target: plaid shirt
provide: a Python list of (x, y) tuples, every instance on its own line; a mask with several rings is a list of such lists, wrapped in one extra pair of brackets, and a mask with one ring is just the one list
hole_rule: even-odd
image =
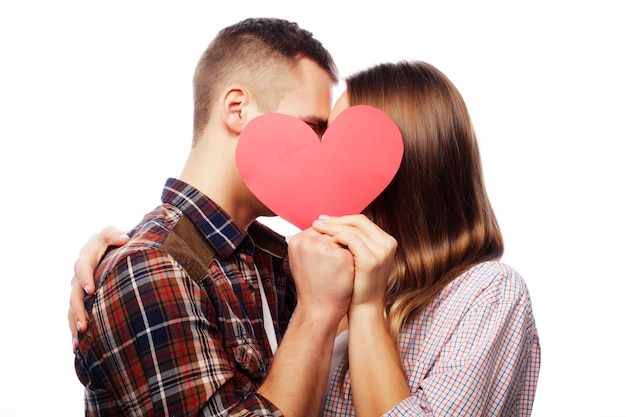
[[(178, 180), (168, 179), (164, 189), (161, 204), (133, 230), (129, 244), (109, 252), (96, 271), (97, 292), (86, 300), (89, 315), (89, 330), (79, 336), (79, 351), (76, 357), (76, 372), (84, 386), (86, 415), (165, 415), (180, 416), (199, 415), (224, 416), (229, 415), (248, 416), (283, 415), (274, 405), (255, 392), (267, 373), (273, 356), (263, 325), (263, 313), (258, 283), (260, 278), (268, 300), (278, 340), (284, 333), (296, 303), (294, 282), (286, 272), (286, 245), (283, 238), (255, 222), (247, 231), (240, 230), (220, 208), (194, 188)], [(203, 279), (199, 282), (164, 249), (164, 243), (184, 216), (191, 220), (215, 255)]]
[[(418, 316), (408, 322), (400, 335), (399, 346), (412, 395), (387, 412), (386, 416), (530, 416), (537, 384), (540, 364), (540, 347), (528, 290), (522, 278), (513, 269), (499, 262), (486, 262), (472, 268), (449, 284)], [(341, 377), (342, 361), (331, 379), (324, 412), (324, 416), (354, 416), (354, 411), (350, 389), (350, 375), (348, 371), (342, 384)]]

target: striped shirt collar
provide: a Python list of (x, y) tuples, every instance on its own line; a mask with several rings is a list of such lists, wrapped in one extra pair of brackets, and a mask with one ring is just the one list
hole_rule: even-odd
[(254, 245), (246, 230), (241, 229), (224, 210), (197, 189), (182, 181), (170, 177), (165, 184), (161, 198), (163, 203), (171, 204), (179, 209), (192, 220), (214, 248), (216, 252), (221, 258), (228, 259), (238, 247), (252, 255), (254, 251)]

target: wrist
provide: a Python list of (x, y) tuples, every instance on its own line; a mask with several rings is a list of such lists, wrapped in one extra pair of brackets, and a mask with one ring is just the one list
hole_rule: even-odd
[(310, 307), (298, 304), (293, 315), (290, 323), (290, 327), (295, 326), (301, 326), (309, 329), (316, 329), (316, 333), (323, 333), (327, 330), (334, 334), (342, 318), (346, 316), (346, 311), (340, 310), (333, 308), (328, 308)]
[(349, 319), (358, 319), (371, 320), (386, 319), (386, 307), (385, 300), (383, 299), (376, 302), (365, 303), (355, 304), (351, 304), (348, 313)]

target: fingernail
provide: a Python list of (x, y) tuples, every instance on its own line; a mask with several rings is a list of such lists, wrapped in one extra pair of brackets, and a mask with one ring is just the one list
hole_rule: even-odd
[(313, 225), (322, 226), (326, 223), (324, 222), (330, 218), (330, 216), (326, 215), (320, 215), (317, 221), (316, 219), (313, 223)]
[(326, 220), (330, 219), (330, 216), (328, 216), (325, 214), (320, 214), (320, 215), (313, 223), (314, 225), (319, 226), (323, 226), (326, 222)]
[(82, 323), (81, 321), (77, 321), (76, 326), (77, 324), (77, 330), (78, 328), (79, 332), (82, 327)]
[(85, 291), (85, 292), (89, 293), (90, 289), (90, 286), (89, 285), (85, 285), (84, 289)]

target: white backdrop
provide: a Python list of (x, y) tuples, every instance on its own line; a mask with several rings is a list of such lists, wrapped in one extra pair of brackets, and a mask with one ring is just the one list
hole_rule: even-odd
[[(466, 99), (481, 145), (487, 185), (507, 243), (505, 261), (521, 272), (530, 288), (544, 355), (533, 416), (626, 416), (623, 398), (626, 387), (626, 326), (624, 252), (625, 220), (624, 118), (626, 107), (626, 9), (622, 1), (599, 0), (453, 1), (317, 1), (306, 4), (289, 1), (253, 1), (221, 2), (197, 1), (0, 0), (0, 277), (0, 416), (82, 415), (82, 387), (75, 376), (67, 318), (69, 283), (77, 252), (89, 236), (109, 223), (127, 230), (159, 202), (161, 187), (168, 176), (179, 176), (191, 138), (191, 76), (197, 60), (218, 29), (248, 16), (275, 16), (294, 20), (313, 32), (335, 56), (343, 76), (384, 60), (421, 59), (435, 65), (450, 77)], [(292, 231), (279, 223), (271, 223), (284, 232)]]

